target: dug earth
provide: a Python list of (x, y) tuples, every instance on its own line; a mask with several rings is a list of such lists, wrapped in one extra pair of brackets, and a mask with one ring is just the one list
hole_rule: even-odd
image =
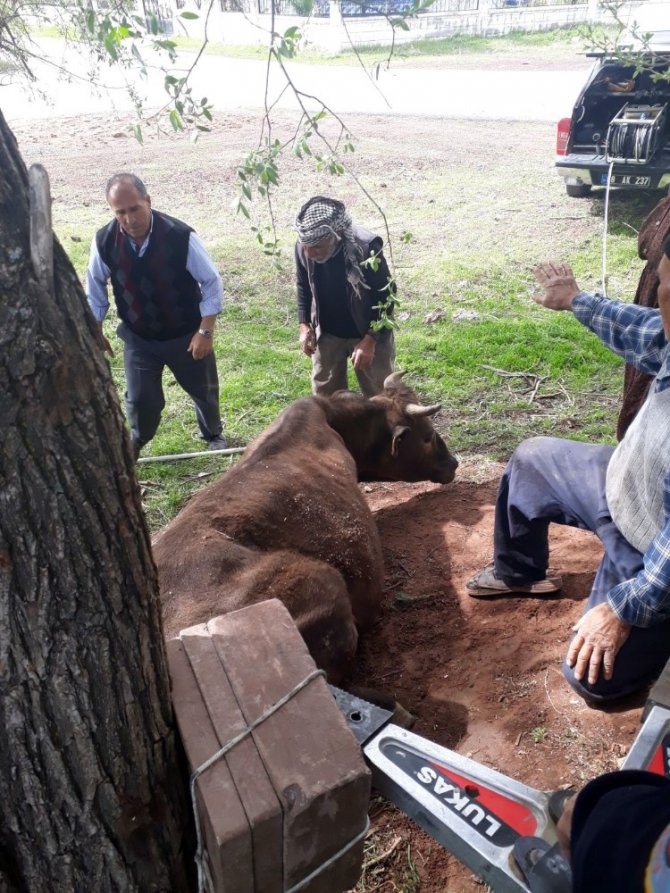
[[(475, 600), (466, 595), (465, 582), (491, 559), (494, 502), (503, 465), (464, 461), (448, 488), (429, 483), (362, 484), (380, 531), (385, 569), (384, 593), (379, 621), (361, 640), (351, 683), (390, 690), (418, 718), (413, 731), (544, 791), (581, 783), (602, 772), (618, 768), (637, 733), (645, 694), (608, 711), (589, 708), (564, 681), (560, 666), (574, 623), (580, 615), (603, 549), (591, 533), (553, 525), (550, 531), (550, 567), (562, 572), (564, 587), (560, 595), (541, 598), (524, 597)], [(472, 873), (381, 797), (373, 800), (369, 867), (358, 889), (388, 892), (412, 885), (423, 893), (480, 893), (487, 888)]]

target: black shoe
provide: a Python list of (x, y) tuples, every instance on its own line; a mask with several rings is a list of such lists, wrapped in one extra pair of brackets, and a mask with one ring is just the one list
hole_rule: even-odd
[(228, 448), (228, 444), (225, 438), (221, 435), (217, 435), (208, 441), (208, 450), (220, 450)]

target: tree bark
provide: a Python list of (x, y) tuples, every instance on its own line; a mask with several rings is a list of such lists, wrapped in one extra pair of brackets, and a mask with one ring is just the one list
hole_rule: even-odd
[(179, 891), (191, 889), (191, 873), (185, 853), (191, 840), (190, 810), (173, 720), (155, 571), (123, 417), (108, 368), (96, 340), (96, 327), (77, 276), (60, 244), (54, 239), (54, 295), (41, 285), (30, 261), (28, 177), (14, 138), (0, 112), (0, 890), (45, 892), (54, 891)]

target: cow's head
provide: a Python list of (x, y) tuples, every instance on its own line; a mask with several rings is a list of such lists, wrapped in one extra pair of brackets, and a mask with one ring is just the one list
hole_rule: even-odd
[[(450, 483), (454, 478), (458, 461), (449, 451), (442, 437), (435, 431), (431, 419), (441, 408), (439, 404), (424, 406), (419, 403), (415, 393), (401, 381), (403, 373), (393, 373), (384, 381), (384, 391), (369, 400), (360, 400), (356, 428), (352, 427), (354, 412), (346, 433), (337, 426), (356, 461), (360, 480), (394, 480), (415, 481), (428, 480), (439, 483)], [(336, 396), (349, 402), (344, 392)], [(363, 413), (363, 403), (368, 409)], [(359, 403), (354, 397), (353, 403)]]

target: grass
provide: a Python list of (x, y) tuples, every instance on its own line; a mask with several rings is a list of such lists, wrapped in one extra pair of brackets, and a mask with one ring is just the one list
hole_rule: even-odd
[[(576, 26), (541, 32), (514, 31), (504, 36), (484, 37), (462, 34), (445, 38), (423, 39), (400, 44), (395, 49), (394, 57), (398, 59), (454, 57), (466, 55), (484, 55), (514, 52), (525, 49), (531, 51), (559, 45), (583, 44), (582, 30)], [(305, 63), (324, 62), (342, 64), (358, 64), (356, 53), (350, 48), (337, 53), (330, 53), (307, 43), (300, 50), (295, 61)], [(211, 40), (206, 49), (209, 54), (240, 58), (267, 58), (267, 47), (263, 45), (233, 45)], [(390, 48), (384, 46), (357, 46), (358, 55), (367, 63), (373, 64), (387, 60)], [(174, 38), (179, 49), (196, 51), (201, 47), (201, 40), (179, 36)]]
[[(521, 439), (538, 433), (612, 442), (617, 400), (621, 385), (622, 362), (598, 343), (594, 336), (567, 314), (554, 314), (530, 302), (531, 276), (522, 269), (487, 269), (481, 257), (457, 261), (443, 253), (438, 261), (418, 263), (402, 284), (404, 318), (397, 333), (398, 363), (426, 402), (441, 402), (444, 408), (436, 423), (457, 453), (478, 454), (489, 460), (505, 460)], [(226, 276), (229, 291), (226, 311), (216, 331), (215, 342), (221, 385), (221, 403), (225, 430), (231, 445), (245, 445), (288, 404), (308, 391), (308, 363), (296, 347), (297, 335), (293, 315), (293, 285), (290, 271), (276, 275), (251, 247), (232, 244), (211, 252), (222, 271), (238, 269), (234, 277)], [(201, 459), (194, 462), (141, 467), (140, 477), (148, 482), (147, 508), (153, 528), (168, 522), (192, 490), (211, 481), (196, 474), (226, 468), (231, 459)], [(144, 454), (168, 454), (198, 448), (196, 423), (188, 399), (168, 375), (166, 382), (167, 407), (157, 436)], [(437, 302), (447, 314), (435, 324), (425, 325), (422, 295), (436, 276), (444, 286)], [(612, 255), (612, 272), (627, 268), (632, 260), (634, 237), (623, 235)], [(122, 346), (114, 334), (115, 322), (106, 322), (106, 333), (117, 349), (111, 368), (120, 393), (123, 389)], [(597, 265), (592, 242), (572, 256), (581, 274)], [(81, 243), (70, 250), (82, 271)], [(458, 312), (466, 307), (477, 315), (458, 322)]]
[[(464, 34), (443, 38), (417, 40), (397, 45), (394, 52), (394, 60), (428, 59), (438, 63), (442, 60), (447, 63), (456, 57), (518, 54), (521, 50), (531, 54), (538, 54), (549, 48), (554, 50), (558, 47), (573, 48), (577, 53), (585, 47), (585, 40), (582, 27), (569, 26), (538, 32), (513, 31), (504, 36), (484, 37)], [(354, 65), (360, 64), (353, 48), (334, 53), (314, 46), (306, 39), (294, 61), (306, 64), (320, 63)], [(234, 45), (211, 39), (204, 52), (209, 55), (251, 59), (267, 59), (267, 43), (251, 45)], [(357, 53), (366, 64), (372, 65), (386, 61), (389, 55), (389, 46), (357, 46)], [(196, 52), (202, 47), (201, 38), (176, 35), (171, 38), (179, 50)], [(44, 25), (31, 32), (33, 36), (44, 38), (58, 38), (63, 35), (58, 27)]]
[(543, 726), (539, 726), (532, 729), (531, 733), (531, 737), (535, 745), (539, 744), (543, 742), (547, 736), (547, 729)]

